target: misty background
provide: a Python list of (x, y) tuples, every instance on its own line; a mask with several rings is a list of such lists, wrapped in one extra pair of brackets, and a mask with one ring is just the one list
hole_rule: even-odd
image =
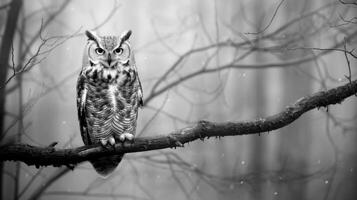
[[(15, 27), (7, 68), (3, 118), (1, 143), (18, 142), (39, 146), (47, 146), (56, 141), (60, 143), (55, 148), (67, 148), (83, 146), (78, 126), (76, 100), (76, 80), (81, 68), (83, 51), (86, 41), (84, 30), (94, 30), (100, 35), (119, 35), (128, 28), (133, 31), (130, 41), (135, 51), (135, 57), (143, 87), (145, 106), (139, 112), (137, 137), (164, 134), (183, 128), (200, 120), (207, 120), (220, 122), (253, 120), (276, 114), (302, 97), (338, 86), (356, 78), (356, 59), (344, 52), (356, 48), (357, 6), (343, 1), (331, 0), (306, 0), (302, 1), (286, 0), (240, 0), (194, 0), (157, 0), (153, 1), (125, 0), (116, 1), (72, 0), (48, 1), (44, 0), (12, 1), (2, 0), (0, 6), (0, 29), (1, 45), (11, 40), (5, 36), (5, 30), (10, 27), (6, 22), (12, 4), (19, 7), (18, 19), (12, 23)], [(113, 175), (106, 179), (100, 178), (89, 163), (85, 162), (70, 170), (66, 167), (54, 167), (38, 168), (15, 162), (5, 162), (2, 171), (2, 197), (6, 199), (202, 199), (212, 200), (217, 199), (357, 199), (357, 126), (357, 102), (354, 96), (339, 104), (308, 112), (291, 124), (275, 131), (253, 135), (216, 138), (193, 142), (182, 148), (161, 150), (127, 154)]]

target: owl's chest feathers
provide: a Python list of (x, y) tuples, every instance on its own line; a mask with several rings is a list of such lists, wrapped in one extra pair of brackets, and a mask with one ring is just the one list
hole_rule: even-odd
[(121, 99), (116, 99), (119, 98), (119, 94), (118, 92), (117, 85), (111, 84), (108, 87), (107, 93), (110, 103), (111, 101), (112, 109), (113, 111), (117, 111), (118, 109), (118, 105), (117, 100), (121, 101), (119, 100)]
[(117, 69), (108, 69), (103, 67), (99, 65), (91, 67), (89, 67), (84, 70), (84, 73), (88, 80), (89, 78), (90, 80), (90, 82), (94, 84), (106, 84), (117, 83), (120, 78), (124, 78), (123, 77), (119, 77), (120, 73)]
[(97, 112), (101, 112), (109, 109), (112, 113), (116, 113), (126, 108), (130, 108), (131, 99), (134, 92), (131, 90), (135, 89), (127, 84), (131, 80), (130, 73), (121, 72), (115, 69), (97, 68), (93, 67), (88, 69), (84, 73), (87, 79), (88, 87), (88, 97), (90, 101), (97, 105)]
[[(85, 70), (81, 74), (85, 76), (86, 112), (89, 117), (88, 123), (92, 126), (91, 131), (97, 138), (105, 137), (112, 132), (119, 133), (128, 132), (130, 133), (135, 132), (135, 126), (137, 117), (138, 105), (137, 96), (138, 84), (138, 80), (134, 72), (118, 71), (109, 71), (97, 69), (98, 70), (91, 69), (87, 74)], [(115, 77), (109, 80), (108, 75)]]

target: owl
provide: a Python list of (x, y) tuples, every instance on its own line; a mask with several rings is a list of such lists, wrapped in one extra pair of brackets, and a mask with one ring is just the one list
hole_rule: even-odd
[[(77, 81), (77, 105), (79, 122), (82, 139), (85, 145), (100, 144), (107, 148), (109, 148), (119, 142), (129, 141), (133, 140), (136, 130), (138, 112), (138, 108), (143, 105), (143, 94), (134, 57), (129, 41), (131, 30), (125, 32), (120, 36), (100, 36), (91, 31), (86, 31), (85, 34), (88, 39), (84, 52), (82, 68)], [(114, 155), (91, 160), (90, 161), (97, 173), (105, 177), (115, 170), (124, 155)]]

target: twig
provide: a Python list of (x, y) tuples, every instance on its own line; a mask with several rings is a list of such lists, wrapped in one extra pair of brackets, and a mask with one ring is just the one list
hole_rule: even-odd
[[(304, 63), (309, 62), (335, 51), (339, 51), (346, 52), (343, 50), (337, 48), (342, 45), (343, 45), (345, 41), (349, 41), (353, 39), (353, 38), (357, 36), (357, 30), (347, 37), (346, 37), (344, 41), (340, 41), (329, 48), (324, 49), (316, 48), (308, 48), (315, 50), (320, 50), (323, 51), (315, 55), (310, 55), (300, 58), (286, 61), (282, 62), (271, 63), (255, 64), (240, 64), (230, 63), (215, 68), (203, 69), (199, 69), (191, 73), (181, 77), (168, 83), (164, 86), (163, 86), (158, 90), (156, 90), (159, 84), (165, 80), (170, 71), (174, 69), (181, 61), (185, 57), (193, 52), (197, 51), (201, 51), (202, 48), (209, 48), (208, 46), (197, 49), (192, 50), (181, 56), (172, 66), (156, 83), (145, 100), (144, 101), (144, 105), (147, 105), (149, 102), (162, 93), (174, 87), (183, 82), (193, 78), (197, 76), (209, 73), (216, 73), (214, 72), (230, 69), (252, 69), (273, 68), (277, 68), (293, 66)], [(348, 52), (350, 56), (354, 56), (353, 51)], [(291, 50), (296, 50), (294, 49), (288, 49)]]
[[(351, 69), (350, 62), (348, 56), (346, 44), (347, 43), (345, 39), (344, 46), (344, 54), (346, 59), (348, 70), (349, 75), (347, 76), (346, 74), (345, 76), (348, 80), (351, 84), (351, 82), (352, 81), (351, 78), (352, 78), (351, 75)], [(349, 52), (349, 53), (353, 55), (352, 52)]]
[(357, 5), (357, 1), (351, 2), (347, 2), (340, 0), (339, 1), (340, 3), (346, 5)]
[(261, 30), (257, 32), (249, 32), (245, 34), (260, 34), (266, 31), (271, 25), (274, 19), (275, 18), (278, 11), (284, 1), (285, 0), (281, 0), (274, 12), (274, 13), (268, 24)]

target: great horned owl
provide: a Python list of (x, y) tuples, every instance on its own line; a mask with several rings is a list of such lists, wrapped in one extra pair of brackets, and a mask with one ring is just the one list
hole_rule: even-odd
[[(84, 51), (82, 69), (79, 75), (77, 86), (77, 108), (81, 134), (84, 144), (88, 145), (100, 143), (104, 146), (115, 145), (116, 142), (128, 140), (132, 140), (135, 135), (138, 112), (138, 108), (144, 104), (142, 100), (143, 94), (142, 89), (130, 44), (128, 40), (132, 31), (126, 31), (120, 36), (99, 36), (95, 33), (90, 31), (85, 31), (88, 41)], [(106, 176), (114, 170), (121, 160), (124, 155), (115, 155), (89, 160), (97, 172), (102, 176)]]

